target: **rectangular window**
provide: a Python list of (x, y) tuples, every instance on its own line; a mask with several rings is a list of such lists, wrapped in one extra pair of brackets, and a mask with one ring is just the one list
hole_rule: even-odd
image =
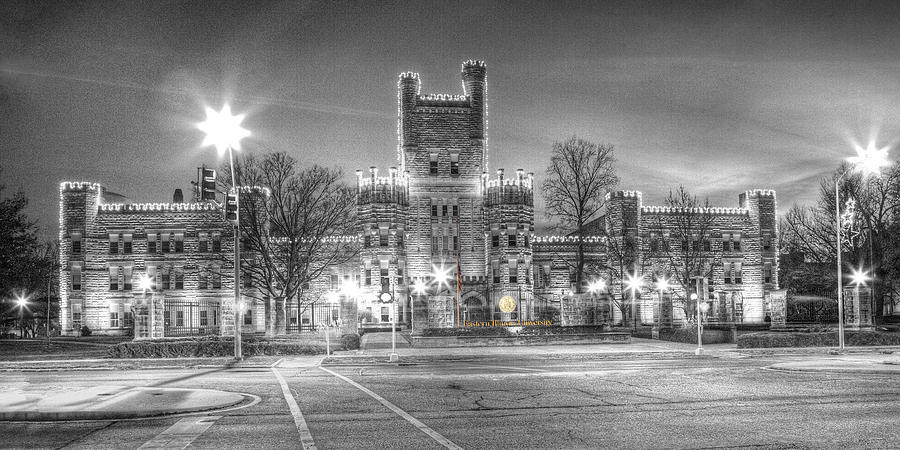
[(431, 205), (431, 215), (432, 217), (436, 217), (438, 214), (438, 206), (436, 205)]
[(123, 237), (123, 253), (126, 254), (132, 254), (133, 244), (132, 246), (133, 235), (131, 234), (124, 234)]
[(458, 242), (458, 236), (453, 236), (453, 247), (454, 251), (458, 251), (459, 247)]
[(72, 266), (72, 291), (81, 291), (81, 266), (77, 266)]
[(516, 247), (516, 234), (509, 234), (508, 237), (508, 246), (511, 247)]
[(244, 325), (251, 325), (253, 324), (252, 317), (253, 319), (252, 309), (250, 305), (248, 305), (247, 309), (244, 314), (244, 322), (243, 320)]
[(772, 240), (771, 236), (763, 236), (762, 241), (763, 250), (766, 251), (771, 251), (771, 246)]
[(453, 205), (452, 208), (452, 214), (454, 217), (458, 217), (459, 215), (459, 206), (457, 205)]
[(199, 326), (204, 327), (208, 325), (208, 314), (207, 310), (200, 310), (199, 313)]
[(723, 273), (724, 283), (727, 284), (731, 284), (732, 278), (732, 263), (726, 262), (724, 263), (723, 264)]
[(772, 267), (771, 263), (765, 263), (763, 269), (764, 284), (765, 283), (771, 283), (772, 281)]
[(437, 175), (438, 173), (438, 156), (435, 152), (430, 154), (429, 169), (429, 174), (432, 175)]
[(110, 233), (109, 236), (109, 254), (118, 254), (119, 234), (117, 233)]
[(179, 269), (175, 271), (174, 276), (175, 289), (183, 289), (183, 274), (182, 270)]
[(147, 254), (155, 254), (157, 251), (157, 235), (154, 233), (147, 233)]
[(387, 230), (382, 230), (382, 231), (379, 236), (379, 246), (382, 247), (387, 247), (388, 245), (388, 235), (386, 231)]
[(509, 280), (510, 284), (514, 284), (518, 282), (518, 265), (516, 259), (509, 259)]
[(389, 311), (389, 307), (385, 306), (381, 307), (381, 321), (384, 322), (390, 322), (391, 320)]
[(158, 283), (158, 276), (157, 267), (153, 266), (147, 266), (147, 275), (150, 281), (150, 290), (157, 290), (158, 288), (157, 281)]
[(207, 280), (208, 278), (207, 269), (203, 268), (200, 268), (198, 272), (198, 289), (207, 289), (208, 285)]
[(371, 247), (371, 236), (367, 234), (367, 235), (364, 236), (364, 247), (367, 248)]
[(200, 232), (202, 233), (198, 233), (198, 252), (202, 253), (206, 253), (208, 250), (208, 234), (204, 232)]
[(697, 240), (693, 240), (692, 243), (692, 251), (695, 252), (699, 252), (700, 248), (700, 241)]
[(124, 290), (128, 291), (132, 290), (132, 286), (133, 268), (132, 266), (124, 266), (124, 272), (123, 276), (124, 280)]
[(220, 253), (221, 251), (221, 242), (222, 238), (220, 233), (213, 233), (212, 240), (212, 252), (216, 253)]
[(365, 269), (365, 284), (366, 286), (370, 286), (371, 284), (372, 274), (372, 270), (370, 269)]
[(493, 248), (499, 247), (499, 235), (495, 234), (492, 236), (491, 244)]
[(165, 290), (170, 288), (170, 275), (169, 271), (164, 269), (161, 274), (161, 283), (160, 290)]
[(109, 290), (114, 291), (118, 290), (119, 285), (118, 284), (118, 274), (119, 270), (117, 266), (109, 266)]
[(735, 268), (734, 269), (734, 279), (736, 284), (742, 284), (741, 263), (734, 263)]
[(447, 216), (448, 214), (448, 205), (442, 205), (442, 216)]
[(493, 283), (495, 284), (499, 284), (500, 282), (500, 276), (499, 261), (491, 261), (492, 277)]
[(337, 274), (331, 274), (330, 279), (330, 289), (333, 290), (337, 290), (339, 287), (339, 278)]
[(75, 254), (80, 254), (82, 251), (82, 237), (81, 233), (71, 233), (72, 253)]
[(119, 328), (119, 312), (116, 310), (111, 309), (116, 307), (116, 305), (111, 305), (110, 316), (110, 320), (109, 324), (110, 328)]
[(731, 244), (733, 244), (733, 248), (735, 252), (740, 252), (741, 250), (741, 244), (740, 240), (736, 240)]
[(708, 239), (703, 241), (703, 250), (706, 252), (710, 252), (711, 250), (711, 243)]
[(161, 245), (162, 253), (166, 253), (170, 252), (170, 234), (168, 233), (165, 233), (161, 234)]
[(183, 327), (184, 325), (184, 311), (176, 311), (176, 321), (175, 326), (178, 327)]
[(453, 175), (459, 175), (459, 153), (455, 153), (450, 155), (450, 174)]
[(180, 253), (184, 251), (184, 234), (182, 233), (177, 233), (173, 236), (175, 236), (175, 251), (176, 253)]

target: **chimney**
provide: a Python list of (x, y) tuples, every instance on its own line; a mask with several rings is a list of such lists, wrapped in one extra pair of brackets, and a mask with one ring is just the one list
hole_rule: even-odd
[(179, 188), (180, 189), (175, 189), (173, 196), (173, 203), (184, 203), (183, 194), (181, 189)]

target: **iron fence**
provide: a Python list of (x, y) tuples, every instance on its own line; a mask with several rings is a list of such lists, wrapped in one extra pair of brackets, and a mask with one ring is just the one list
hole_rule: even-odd
[(187, 300), (179, 300), (167, 299), (165, 303), (164, 318), (164, 336), (195, 336), (220, 334), (220, 305), (218, 300), (209, 299)]
[(301, 305), (293, 301), (286, 306), (287, 321), (286, 330), (288, 334), (295, 334), (310, 331), (314, 331), (326, 324), (336, 325), (341, 319), (339, 305), (321, 302), (317, 302)]

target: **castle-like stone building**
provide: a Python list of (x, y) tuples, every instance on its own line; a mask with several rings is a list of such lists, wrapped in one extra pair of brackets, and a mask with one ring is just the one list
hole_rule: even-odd
[[(548, 321), (558, 325), (634, 323), (677, 326), (692, 316), (691, 292), (709, 307), (708, 321), (764, 323), (769, 313), (768, 295), (778, 288), (775, 192), (755, 189), (739, 195), (739, 207), (686, 209), (643, 205), (640, 191), (620, 191), (607, 194), (607, 208), (582, 243), (588, 262), (583, 286), (575, 285), (575, 257), (580, 240), (573, 236), (537, 236), (534, 227), (534, 176), (522, 170), (488, 172), (486, 66), (479, 60), (462, 63), (462, 95), (422, 94), (419, 74), (401, 73), (398, 85), (398, 164), (380, 175), (376, 167), (357, 172), (358, 256), (309, 287), (304, 302), (287, 301), (287, 332), (299, 332), (323, 323), (341, 323), (346, 331), (388, 325), (393, 320), (416, 331), (495, 320), (503, 322)], [(82, 326), (110, 334), (136, 330), (137, 337), (194, 334), (231, 334), (234, 328), (233, 230), (214, 200), (147, 204), (129, 203), (95, 183), (65, 182), (60, 185), (61, 322), (64, 334), (77, 334)], [(239, 324), (245, 332), (263, 332), (267, 307), (246, 297), (236, 308), (244, 312)], [(628, 273), (644, 282), (627, 289), (622, 281)], [(150, 290), (138, 289), (137, 280), (146, 274), (153, 283)], [(684, 225), (689, 218), (698, 218), (690, 228)], [(310, 309), (298, 304), (316, 302)]]

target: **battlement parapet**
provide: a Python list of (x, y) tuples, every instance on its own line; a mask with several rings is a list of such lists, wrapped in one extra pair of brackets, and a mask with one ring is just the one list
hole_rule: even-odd
[(486, 63), (482, 60), (468, 60), (464, 62), (463, 61), (462, 67), (464, 71), (467, 68), (486, 68)]
[(533, 173), (525, 174), (524, 170), (518, 169), (515, 177), (504, 177), (504, 169), (498, 169), (497, 174), (497, 178), (489, 180), (487, 173), (482, 173), (482, 185), (485, 196), (485, 205), (490, 206), (506, 203), (513, 204), (520, 204), (533, 205), (533, 193), (534, 177)]
[(148, 203), (106, 204), (99, 205), (99, 212), (104, 213), (131, 213), (154, 212), (181, 212), (204, 211), (217, 211), (221, 208), (213, 202), (200, 202), (198, 203)]
[(747, 190), (744, 194), (748, 197), (762, 197), (775, 198), (776, 194), (775, 190), (767, 189), (753, 189), (751, 190)]
[(419, 73), (415, 72), (407, 71), (409, 72), (402, 72), (399, 76), (400, 80), (419, 80)]
[(408, 199), (409, 177), (407, 172), (399, 172), (395, 166), (389, 169), (389, 176), (380, 178), (377, 174), (377, 168), (370, 167), (369, 172), (369, 176), (363, 176), (363, 171), (359, 170), (356, 171), (357, 179), (357, 192), (358, 196), (357, 201), (358, 204), (372, 203), (399, 203), (403, 205), (408, 205)]
[(749, 211), (743, 208), (723, 207), (713, 207), (705, 208), (701, 207), (689, 208), (678, 207), (658, 206), (643, 206), (640, 212), (647, 214), (695, 214), (718, 215), (747, 215)]
[(610, 200), (616, 198), (637, 198), (639, 201), (642, 197), (642, 193), (640, 191), (628, 190), (622, 190), (610, 192), (606, 194), (606, 200)]
[[(561, 244), (576, 243), (580, 242), (578, 236), (558, 235), (553, 235), (549, 236), (534, 236), (534, 242), (540, 244), (552, 244), (563, 243)], [(586, 236), (582, 239), (584, 243), (593, 244), (602, 244), (606, 242), (606, 237), (602, 236)]]
[(60, 192), (85, 191), (91, 190), (98, 191), (102, 190), (103, 186), (98, 183), (83, 181), (65, 181), (60, 183)]

